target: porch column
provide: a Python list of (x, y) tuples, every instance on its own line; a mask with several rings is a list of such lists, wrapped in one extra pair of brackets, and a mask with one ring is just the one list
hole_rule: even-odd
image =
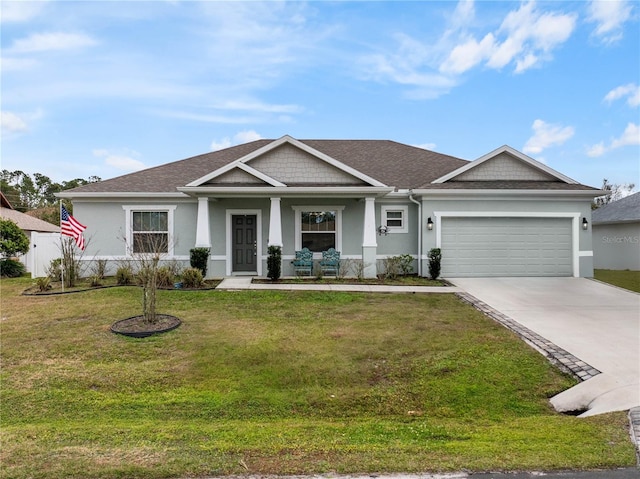
[(364, 278), (375, 278), (377, 275), (377, 244), (376, 237), (375, 214), (375, 198), (366, 197), (365, 200), (365, 206), (363, 228), (362, 258), (364, 269)]
[(211, 248), (209, 215), (209, 199), (206, 197), (198, 197), (198, 204), (197, 221), (196, 232), (196, 242), (195, 247), (200, 247)]
[(268, 246), (276, 246), (283, 247), (282, 235), (281, 214), (281, 198), (271, 198), (270, 217), (268, 239)]

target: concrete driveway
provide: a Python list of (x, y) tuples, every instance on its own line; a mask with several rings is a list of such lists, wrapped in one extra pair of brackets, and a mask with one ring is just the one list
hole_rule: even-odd
[(586, 362), (601, 373), (552, 398), (551, 402), (558, 411), (588, 410), (582, 416), (629, 409), (640, 406), (640, 295), (585, 278), (447, 278), (454, 284), (478, 299)]

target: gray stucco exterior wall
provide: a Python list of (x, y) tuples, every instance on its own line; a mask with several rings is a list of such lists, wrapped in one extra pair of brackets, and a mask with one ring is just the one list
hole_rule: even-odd
[(634, 222), (630, 223), (608, 224), (593, 225), (593, 246), (594, 254), (593, 261), (595, 269), (630, 270), (640, 271), (640, 222)]

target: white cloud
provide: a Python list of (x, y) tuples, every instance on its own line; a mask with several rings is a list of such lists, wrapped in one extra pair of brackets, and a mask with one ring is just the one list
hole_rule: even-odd
[(13, 54), (18, 53), (29, 53), (53, 51), (77, 49), (95, 45), (97, 42), (90, 36), (80, 33), (49, 32), (47, 33), (39, 33), (33, 34), (25, 38), (15, 40), (13, 44), (7, 51)]
[(437, 145), (434, 143), (424, 143), (420, 144), (415, 144), (411, 146), (427, 150), (433, 150), (435, 149)]
[(2, 1), (2, 5), (0, 9), (0, 22), (4, 23), (11, 22), (25, 22), (30, 20), (40, 14), (46, 5), (46, 1)]
[(138, 171), (144, 169), (146, 166), (139, 160), (134, 158), (134, 156), (140, 156), (139, 153), (132, 150), (125, 150), (121, 152), (115, 152), (105, 149), (94, 149), (92, 153), (95, 157), (104, 158), (105, 164), (119, 170), (128, 171)]
[(213, 140), (210, 146), (212, 151), (217, 151), (223, 149), (228, 148), (232, 146), (246, 143), (264, 138), (261, 135), (253, 130), (247, 130), (245, 131), (241, 131), (234, 135), (232, 139), (225, 137), (219, 140)]
[(452, 48), (440, 67), (440, 71), (460, 74), (482, 63), (492, 69), (501, 69), (512, 63), (515, 63), (514, 73), (521, 73), (551, 58), (551, 51), (565, 42), (575, 30), (577, 15), (551, 12), (543, 12), (537, 9), (534, 0), (521, 5), (519, 9), (509, 12), (501, 24), (497, 31), (485, 34), (480, 42), (468, 35)]
[(34, 110), (36, 111), (17, 114), (10, 111), (0, 111), (0, 117), (1, 129), (7, 133), (20, 133), (29, 130), (29, 125), (34, 122), (42, 118), (45, 115), (41, 109)]
[(601, 142), (597, 144), (590, 147), (587, 151), (587, 156), (592, 157), (598, 157), (603, 155), (607, 150), (604, 144), (604, 142)]
[(640, 145), (640, 125), (629, 122), (623, 133), (620, 137), (613, 140), (611, 144), (610, 149), (614, 149), (625, 146)]
[(440, 67), (441, 71), (457, 74), (463, 73), (479, 64), (491, 55), (495, 48), (495, 40), (493, 34), (489, 33), (479, 42), (472, 38), (463, 44), (456, 46), (451, 52), (448, 58)]
[(587, 155), (591, 157), (599, 157), (612, 150), (626, 146), (640, 145), (640, 125), (632, 123), (628, 123), (628, 124), (621, 136), (612, 140), (607, 147), (603, 141), (587, 149)]
[(26, 131), (28, 128), (26, 121), (18, 115), (12, 112), (6, 111), (0, 111), (0, 122), (2, 130), (7, 132), (14, 133)]
[(588, 21), (598, 24), (593, 34), (600, 38), (605, 43), (613, 43), (619, 40), (623, 37), (623, 27), (625, 22), (631, 18), (632, 10), (631, 4), (625, 0), (593, 0), (589, 3), (588, 10)]
[(574, 128), (570, 126), (564, 127), (560, 125), (549, 124), (540, 119), (536, 119), (532, 126), (534, 134), (525, 144), (523, 151), (528, 154), (538, 154), (548, 147), (562, 144), (574, 135)]
[(616, 100), (627, 97), (627, 103), (632, 107), (640, 106), (640, 86), (633, 83), (628, 84), (620, 86), (608, 92), (604, 99), (605, 102), (610, 103)]

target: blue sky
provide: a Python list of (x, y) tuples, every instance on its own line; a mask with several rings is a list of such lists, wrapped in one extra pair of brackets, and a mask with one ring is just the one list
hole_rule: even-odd
[(640, 3), (636, 1), (560, 2), (471, 2), (358, 2), (72, 1), (0, 1), (1, 24), (1, 55), (2, 169), (44, 173), (56, 181), (95, 175), (105, 179), (259, 138), (278, 138), (287, 133), (295, 138), (389, 139), (472, 160), (506, 143), (585, 185), (600, 186), (604, 177), (613, 183), (640, 183)]

